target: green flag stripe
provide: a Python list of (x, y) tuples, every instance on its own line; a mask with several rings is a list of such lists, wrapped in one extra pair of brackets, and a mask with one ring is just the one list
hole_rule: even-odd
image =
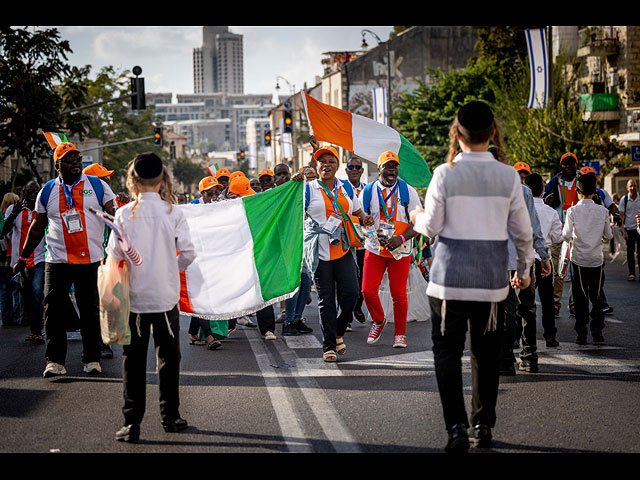
[(302, 260), (303, 193), (305, 181), (289, 181), (283, 185), (259, 194), (243, 198), (244, 208), (254, 244), (254, 259), (260, 282), (262, 298), (266, 301), (294, 291), (299, 286)]
[(399, 176), (410, 185), (416, 188), (426, 187), (429, 185), (432, 175), (428, 165), (418, 151), (405, 137), (398, 133), (401, 143), (398, 155), (400, 161)]

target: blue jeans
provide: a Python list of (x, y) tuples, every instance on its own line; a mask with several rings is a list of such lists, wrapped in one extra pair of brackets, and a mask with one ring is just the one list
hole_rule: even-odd
[(26, 317), (28, 318), (30, 323), (31, 333), (41, 335), (42, 333), (43, 316), (44, 308), (43, 304), (44, 296), (44, 272), (45, 262), (40, 262), (32, 268), (25, 270), (26, 276), (23, 290), (23, 294)]
[(20, 323), (20, 296), (19, 286), (15, 282), (11, 282), (13, 275), (12, 267), (5, 266), (7, 267), (0, 267), (0, 305), (3, 325), (15, 325)]
[(301, 319), (311, 288), (311, 280), (310, 276), (302, 272), (300, 285), (297, 294), (285, 301), (285, 325)]

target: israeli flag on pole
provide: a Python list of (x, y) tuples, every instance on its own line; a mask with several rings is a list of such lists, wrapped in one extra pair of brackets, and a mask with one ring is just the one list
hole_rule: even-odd
[(548, 68), (549, 56), (545, 29), (541, 28), (539, 29), (529, 29), (525, 30), (529, 56), (530, 71), (531, 81), (528, 108), (544, 108), (548, 101), (549, 80)]
[(373, 116), (374, 120), (378, 122), (387, 125), (387, 109), (386, 92), (386, 88), (372, 88), (373, 102)]

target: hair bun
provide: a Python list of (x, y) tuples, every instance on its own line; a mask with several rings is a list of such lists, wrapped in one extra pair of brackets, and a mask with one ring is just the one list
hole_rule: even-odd
[(457, 115), (458, 123), (464, 128), (470, 131), (480, 131), (488, 128), (494, 123), (494, 117), (489, 105), (482, 101), (471, 101), (460, 108)]
[(136, 156), (134, 160), (134, 171), (140, 178), (147, 179), (152, 179), (161, 175), (163, 170), (163, 164), (161, 159), (153, 152), (145, 152)]

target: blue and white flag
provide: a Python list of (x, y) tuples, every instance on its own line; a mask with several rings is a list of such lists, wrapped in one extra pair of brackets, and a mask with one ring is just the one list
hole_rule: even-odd
[(529, 56), (530, 71), (531, 81), (528, 108), (544, 108), (548, 102), (549, 86), (549, 59), (546, 33), (544, 28), (538, 29), (529, 29), (525, 30)]
[(373, 119), (378, 122), (382, 124), (387, 124), (387, 109), (386, 88), (382, 87), (382, 88), (372, 88), (373, 106)]

